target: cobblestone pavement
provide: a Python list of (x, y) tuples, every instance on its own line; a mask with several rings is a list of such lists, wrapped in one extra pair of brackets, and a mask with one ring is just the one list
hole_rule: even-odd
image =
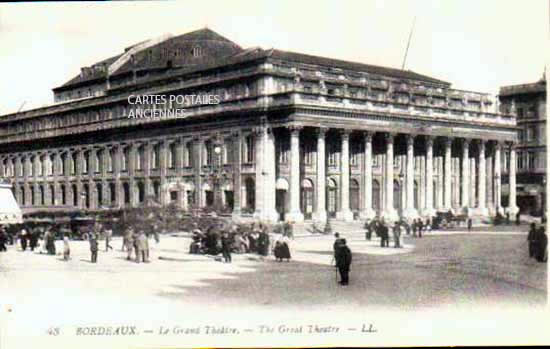
[[(332, 236), (317, 236), (298, 238), (291, 242), (292, 261), (276, 262), (272, 256), (264, 258), (254, 255), (233, 255), (233, 264), (224, 264), (212, 257), (187, 254), (190, 239), (183, 237), (163, 236), (159, 245), (151, 241), (151, 263), (137, 263), (126, 260), (126, 253), (120, 251), (121, 239), (114, 239), (111, 244), (116, 249), (108, 252), (100, 251), (97, 265), (91, 263), (88, 242), (78, 241), (71, 242), (72, 260), (64, 262), (61, 255), (51, 256), (28, 251), (24, 252), (10, 245), (8, 252), (0, 254), (0, 307), (11, 310), (11, 328), (25, 329), (26, 322), (68, 324), (80, 321), (103, 321), (107, 315), (111, 321), (123, 322), (128, 320), (155, 321), (177, 312), (187, 315), (255, 310), (291, 313), (295, 311), (357, 311), (362, 309), (417, 310), (451, 307), (514, 306), (539, 308), (546, 303), (546, 265), (527, 258), (526, 234), (504, 233), (471, 233), (444, 235), (435, 233), (421, 238), (404, 237), (403, 248), (394, 248), (392, 241), (389, 248), (380, 248), (378, 240), (365, 241), (362, 233), (344, 234), (353, 253), (353, 260), (350, 285), (343, 288), (336, 283), (335, 269), (332, 265)], [(63, 245), (58, 241), (58, 252)]]

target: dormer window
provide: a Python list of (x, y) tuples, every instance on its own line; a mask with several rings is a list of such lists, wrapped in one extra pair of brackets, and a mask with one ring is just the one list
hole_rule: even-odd
[(192, 49), (192, 53), (193, 57), (200, 57), (202, 55), (202, 51), (200, 46), (196, 46)]

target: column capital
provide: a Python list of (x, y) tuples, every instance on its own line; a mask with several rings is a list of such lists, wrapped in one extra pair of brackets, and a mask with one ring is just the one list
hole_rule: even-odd
[(287, 127), (291, 135), (299, 135), (300, 131), (304, 128), (303, 127), (302, 125), (288, 125)]
[(346, 129), (339, 129), (338, 132), (341, 135), (342, 139), (349, 139), (350, 133), (351, 135), (352, 130)]
[(395, 136), (395, 134), (390, 132), (386, 132), (384, 135), (384, 140), (385, 138), (386, 143), (393, 143)]
[(316, 133), (318, 137), (325, 137), (326, 133), (330, 129), (327, 127), (321, 126), (316, 129)]
[(476, 139), (476, 142), (480, 150), (485, 150), (486, 142), (486, 141), (482, 139), (478, 139), (477, 141)]
[(370, 131), (365, 131), (363, 132), (364, 138), (364, 140), (368, 142), (371, 142), (374, 135), (374, 132)]
[(405, 134), (405, 138), (406, 140), (407, 146), (411, 146), (414, 145), (414, 141), (415, 135), (413, 134)]
[(433, 147), (434, 142), (435, 138), (434, 136), (428, 135), (423, 136), (425, 137), (427, 147), (428, 146)]

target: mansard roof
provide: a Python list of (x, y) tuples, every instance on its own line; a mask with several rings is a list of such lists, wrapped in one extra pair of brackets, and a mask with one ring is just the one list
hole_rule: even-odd
[[(53, 89), (55, 91), (67, 90), (80, 85), (106, 80), (107, 76), (114, 76), (141, 70), (156, 69), (174, 70), (174, 72), (206, 69), (216, 66), (255, 59), (260, 57), (269, 57), (289, 62), (330, 67), (369, 73), (397, 78), (409, 79), (442, 85), (449, 87), (450, 83), (411, 71), (335, 59), (274, 49), (266, 50), (255, 48), (244, 50), (238, 45), (208, 28), (205, 28), (174, 37), (167, 35), (138, 43), (126, 48), (124, 53), (111, 57), (87, 67), (82, 68), (82, 73), (76, 76), (61, 86)], [(200, 47), (202, 54), (197, 57), (193, 51), (195, 47)]]
[[(169, 34), (135, 44), (125, 49), (124, 53), (112, 57), (96, 63), (89, 67), (83, 67), (81, 74), (77, 75), (61, 86), (53, 89), (54, 91), (69, 89), (74, 86), (101, 79), (105, 79), (108, 75), (112, 76), (136, 70), (142, 70), (175, 67), (189, 67), (198, 66), (207, 62), (216, 61), (243, 51), (241, 47), (228, 39), (207, 28), (205, 28), (174, 37)], [(200, 50), (198, 55), (193, 51), (197, 46)]]
[(272, 52), (271, 57), (287, 61), (316, 65), (338, 68), (369, 73), (397, 78), (409, 79), (450, 86), (450, 83), (411, 71), (373, 65), (335, 59), (292, 52), (279, 50), (274, 49)]

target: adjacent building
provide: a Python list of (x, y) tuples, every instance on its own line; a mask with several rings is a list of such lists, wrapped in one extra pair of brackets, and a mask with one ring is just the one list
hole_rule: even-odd
[(546, 195), (546, 165), (547, 161), (546, 142), (546, 79), (544, 77), (538, 81), (533, 83), (507, 86), (501, 87), (499, 95), (502, 112), (516, 114), (518, 130), (518, 142), (516, 147), (517, 165), (517, 203), (523, 213), (540, 215), (545, 205)]
[[(501, 197), (503, 171), (516, 159), (517, 126), (513, 114), (497, 110), (497, 99), (487, 94), (453, 89), (450, 83), (414, 72), (272, 49), (243, 48), (208, 28), (177, 36), (165, 36), (128, 47), (120, 54), (84, 68), (79, 75), (53, 90), (56, 105), (0, 116), (0, 174), (12, 182), (18, 203), (26, 210), (73, 209), (91, 210), (138, 206), (152, 196), (162, 204), (174, 202), (186, 210), (208, 207), (219, 203), (236, 218), (275, 221), (325, 220), (327, 216), (347, 221), (377, 215), (392, 220), (402, 217), (430, 216), (440, 211), (483, 217), (507, 210), (514, 214), (517, 210), (513, 193), (504, 207)], [(202, 96), (200, 104), (181, 99), (171, 100), (170, 96)], [(512, 165), (509, 174), (510, 189), (514, 191), (515, 169)], [(168, 117), (169, 111), (185, 110), (184, 117)], [(139, 96), (165, 96), (145, 100)], [(155, 112), (164, 117), (151, 117)]]

